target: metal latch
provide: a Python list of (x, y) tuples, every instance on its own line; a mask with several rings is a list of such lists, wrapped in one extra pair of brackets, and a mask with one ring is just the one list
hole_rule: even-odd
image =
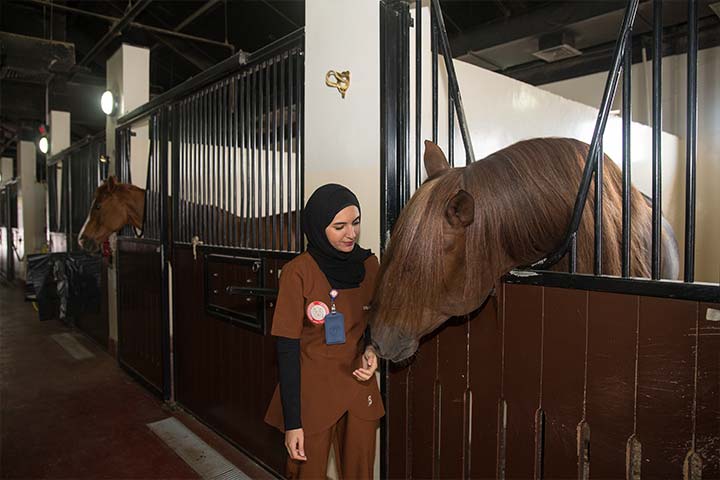
[(204, 244), (204, 242), (200, 240), (200, 239), (197, 235), (192, 237), (191, 242), (193, 252), (193, 256), (194, 260), (197, 260), (197, 247)]

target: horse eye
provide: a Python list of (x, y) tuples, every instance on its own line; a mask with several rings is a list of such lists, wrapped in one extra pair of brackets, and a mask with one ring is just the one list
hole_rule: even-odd
[(100, 203), (96, 203), (95, 208), (97, 210), (99, 210), (101, 208), (101, 204)]

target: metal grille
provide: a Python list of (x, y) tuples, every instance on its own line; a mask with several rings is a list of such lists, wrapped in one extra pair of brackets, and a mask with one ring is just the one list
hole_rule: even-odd
[(178, 168), (178, 221), (176, 225), (176, 241), (190, 243), (195, 235), (207, 245), (225, 246), (259, 250), (300, 251), (299, 207), (301, 203), (302, 160), (303, 70), (301, 49), (294, 48), (218, 82), (183, 100), (176, 105), (180, 145)]

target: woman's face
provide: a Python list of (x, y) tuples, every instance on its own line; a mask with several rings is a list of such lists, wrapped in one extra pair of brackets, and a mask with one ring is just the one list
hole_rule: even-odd
[(325, 230), (326, 235), (331, 245), (336, 249), (342, 252), (351, 252), (353, 249), (360, 231), (360, 213), (358, 207), (352, 205), (346, 207), (336, 214), (329, 226)]

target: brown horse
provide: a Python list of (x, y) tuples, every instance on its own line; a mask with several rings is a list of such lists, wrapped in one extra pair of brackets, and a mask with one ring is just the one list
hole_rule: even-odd
[[(502, 276), (515, 267), (531, 264), (545, 257), (561, 244), (570, 220), (589, 145), (573, 139), (546, 138), (522, 141), (462, 168), (451, 168), (439, 147), (426, 140), (424, 160), (428, 178), (415, 193), (398, 218), (380, 269), (371, 312), (371, 328), (373, 341), (380, 356), (396, 362), (409, 358), (417, 350), (420, 338), (436, 329), (450, 317), (465, 315), (479, 308)], [(620, 169), (606, 155), (604, 163), (603, 198), (602, 272), (609, 275), (621, 275), (622, 203), (622, 177)], [(631, 277), (650, 277), (651, 208), (641, 193), (633, 187), (631, 193)], [(577, 272), (592, 273), (594, 260), (594, 197), (589, 195), (581, 221), (577, 239)], [(677, 247), (671, 227), (664, 221), (662, 253), (663, 278), (678, 278)], [(567, 259), (563, 259), (555, 268), (567, 269)]]
[[(145, 190), (130, 184), (120, 183), (112, 176), (97, 189), (87, 218), (78, 236), (78, 244), (86, 251), (95, 252), (110, 235), (128, 224), (139, 230), (143, 229), (145, 202)], [(189, 202), (185, 202), (180, 210), (185, 217), (184, 225), (193, 217), (200, 223), (200, 219), (214, 219), (220, 226), (222, 231), (228, 232), (235, 227), (238, 238), (245, 238), (242, 247), (247, 248), (270, 248), (274, 246), (280, 250), (297, 251), (297, 243), (296, 230), (297, 224), (295, 211), (267, 217), (245, 219), (220, 208)], [(279, 224), (290, 225), (290, 231), (280, 235)]]
[(138, 229), (142, 227), (144, 214), (145, 190), (130, 184), (119, 183), (115, 176), (110, 176), (104, 183), (97, 188), (88, 216), (78, 236), (78, 244), (86, 251), (95, 252), (103, 242), (107, 240), (111, 234), (118, 231), (124, 226), (129, 224)]

